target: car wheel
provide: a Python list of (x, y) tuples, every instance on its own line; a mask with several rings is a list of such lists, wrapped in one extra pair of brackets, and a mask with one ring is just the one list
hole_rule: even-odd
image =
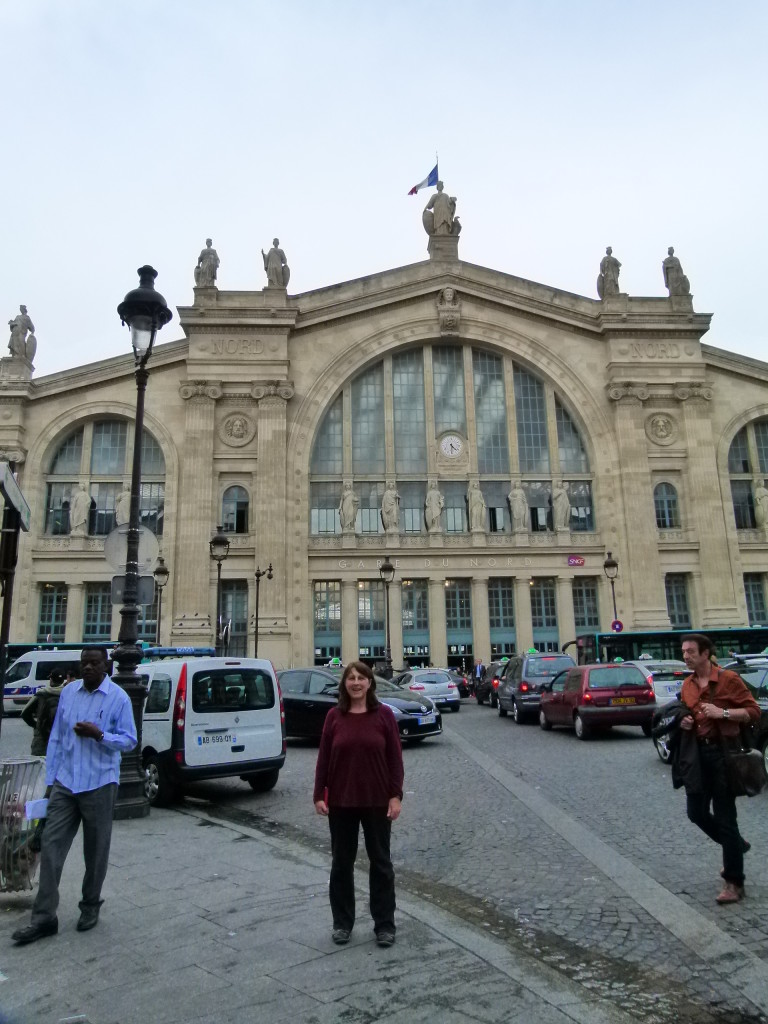
[(489, 703), (492, 709), (496, 709), (498, 705), (498, 699), (496, 694), (492, 692), (489, 697)]
[(279, 769), (273, 769), (265, 772), (250, 774), (244, 778), (255, 792), (266, 792), (274, 788), (278, 780), (279, 774)]
[(552, 724), (546, 717), (544, 711), (540, 709), (539, 716), (539, 720), (540, 728), (545, 731), (548, 731), (552, 729)]
[(461, 708), (461, 704), (457, 704), (451, 708), (452, 713), (456, 713), (460, 712)]
[(652, 731), (652, 723), (648, 722), (642, 725), (642, 731), (644, 736), (650, 738)]
[(512, 716), (515, 723), (519, 725), (524, 723), (525, 718), (518, 705), (516, 701), (513, 701), (512, 708)]
[(574, 727), (577, 738), (584, 740), (588, 739), (590, 735), (590, 730), (579, 713), (576, 713), (574, 720)]
[(497, 708), (499, 717), (506, 717), (508, 713), (506, 709), (503, 708), (501, 702), (497, 698)]
[(654, 743), (658, 756), (663, 763), (668, 764), (671, 759), (671, 751), (667, 741), (663, 739), (654, 739)]
[(151, 753), (144, 756), (144, 766), (145, 780), (144, 784), (145, 794), (150, 806), (157, 807), (166, 806), (174, 801), (176, 794), (176, 788), (169, 777), (167, 771), (160, 762), (157, 754)]

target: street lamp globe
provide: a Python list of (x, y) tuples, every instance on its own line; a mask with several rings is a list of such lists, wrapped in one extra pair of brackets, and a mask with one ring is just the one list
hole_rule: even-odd
[(603, 564), (604, 573), (607, 579), (614, 580), (617, 578), (619, 569), (619, 564), (617, 560), (612, 557), (612, 553), (608, 550), (607, 556)]
[(219, 526), (216, 533), (210, 540), (209, 545), (211, 558), (219, 564), (227, 558), (230, 547), (230, 540), (223, 531), (221, 526)]
[(169, 578), (170, 572), (163, 557), (159, 555), (158, 559), (158, 563), (153, 573), (156, 585), (161, 591), (166, 585)]
[(395, 573), (395, 568), (388, 555), (387, 555), (381, 565), (379, 570), (382, 581), (388, 585), (392, 583)]
[(157, 331), (172, 319), (172, 315), (163, 296), (155, 290), (154, 283), (157, 273), (151, 266), (146, 265), (138, 269), (140, 281), (139, 287), (128, 292), (123, 301), (117, 308), (121, 321), (129, 326), (131, 333), (131, 341), (137, 366), (144, 366), (149, 358), (155, 339)]

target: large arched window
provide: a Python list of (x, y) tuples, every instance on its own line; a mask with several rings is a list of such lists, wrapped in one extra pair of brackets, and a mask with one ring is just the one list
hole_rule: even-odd
[[(46, 505), (44, 529), (47, 534), (64, 535), (75, 533), (80, 535), (105, 536), (116, 526), (116, 506), (120, 506), (120, 495), (129, 491), (133, 454), (133, 433), (127, 421), (103, 419), (83, 424), (65, 438), (52, 454), (46, 478)], [(142, 442), (142, 480), (140, 496), (140, 522), (159, 536), (163, 533), (165, 462), (161, 448), (153, 436), (144, 430)]]
[[(467, 477), (460, 480), (438, 453), (439, 441), (448, 433), (459, 438), (467, 476), (477, 476), (485, 504), (483, 528), (488, 533), (511, 532), (513, 527), (509, 499), (513, 481), (519, 477), (529, 505), (529, 529), (539, 532), (569, 526), (573, 532), (595, 530), (590, 467), (585, 444), (575, 423), (553, 386), (507, 356), (478, 347), (442, 343), (397, 352), (370, 366), (350, 381), (329, 407), (316, 433), (310, 463), (310, 534), (340, 534), (345, 527), (359, 534), (384, 533), (379, 510), (388, 480), (394, 480), (399, 497), (400, 534), (426, 533), (424, 502), (433, 477), (444, 500), (440, 526), (445, 533), (466, 533), (479, 527), (477, 510), (469, 520)], [(342, 524), (339, 509), (343, 483), (350, 480), (357, 498), (354, 526)], [(570, 511), (552, 507), (553, 484), (560, 479), (570, 499)]]
[(735, 436), (730, 446), (728, 458), (728, 467), (735, 521), (738, 529), (752, 529), (756, 527), (754, 496), (754, 487), (757, 480), (765, 486), (764, 481), (768, 471), (768, 418), (745, 425)]
[(231, 486), (224, 491), (222, 502), (222, 514), (221, 521), (223, 531), (244, 534), (248, 533), (248, 520), (249, 502), (247, 490), (240, 486)]
[(654, 502), (657, 527), (661, 529), (675, 529), (680, 527), (680, 521), (677, 491), (672, 484), (664, 482), (657, 485), (654, 490)]

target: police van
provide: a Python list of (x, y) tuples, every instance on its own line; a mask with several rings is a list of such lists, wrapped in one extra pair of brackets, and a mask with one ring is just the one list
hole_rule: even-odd
[(17, 658), (6, 671), (4, 679), (3, 702), (4, 714), (20, 714), (27, 703), (49, 680), (52, 671), (57, 670), (64, 672), (71, 670), (79, 677), (81, 646), (75, 649), (61, 650), (53, 649), (31, 650)]
[(258, 792), (266, 792), (275, 786), (286, 755), (285, 721), (281, 694), (271, 662), (261, 659), (189, 656), (141, 664), (137, 670), (148, 685), (143, 718), (142, 756), (146, 780), (146, 794), (151, 805), (170, 804), (187, 782), (239, 776)]

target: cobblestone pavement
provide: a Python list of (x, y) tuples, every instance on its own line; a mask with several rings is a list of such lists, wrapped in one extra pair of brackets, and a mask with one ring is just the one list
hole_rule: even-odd
[[(393, 849), (399, 891), (426, 899), (519, 949), (530, 950), (585, 986), (609, 995), (624, 1010), (644, 1021), (768, 1022), (768, 888), (761, 874), (768, 839), (767, 796), (739, 801), (740, 826), (754, 847), (747, 860), (747, 899), (733, 908), (716, 906), (721, 851), (686, 820), (684, 793), (672, 789), (669, 773), (639, 729), (623, 729), (584, 743), (568, 732), (543, 733), (536, 725), (520, 726), (466, 700), (459, 715), (446, 715), (444, 736), (405, 749), (406, 788), (403, 815), (394, 828)], [(327, 822), (314, 815), (310, 799), (317, 745), (289, 740), (288, 758), (276, 789), (255, 801), (248, 787), (237, 779), (191, 786), (184, 804), (187, 809), (249, 824), (266, 834), (286, 835), (318, 850), (328, 851)]]

